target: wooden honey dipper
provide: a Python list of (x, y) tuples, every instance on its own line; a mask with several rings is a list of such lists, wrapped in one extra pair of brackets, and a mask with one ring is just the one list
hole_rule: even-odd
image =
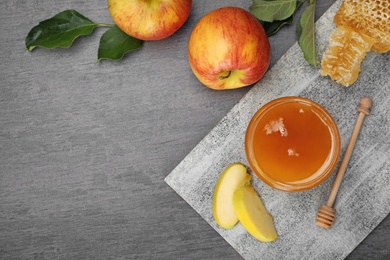
[(342, 180), (345, 171), (353, 150), (359, 133), (363, 122), (364, 117), (369, 114), (369, 110), (372, 104), (371, 99), (367, 97), (363, 97), (360, 101), (360, 105), (357, 110), (359, 113), (356, 123), (349, 142), (339, 169), (337, 173), (335, 181), (326, 204), (321, 206), (318, 211), (316, 218), (316, 225), (320, 226), (327, 229), (331, 228), (335, 218), (335, 210), (336, 209), (332, 208), (334, 202)]

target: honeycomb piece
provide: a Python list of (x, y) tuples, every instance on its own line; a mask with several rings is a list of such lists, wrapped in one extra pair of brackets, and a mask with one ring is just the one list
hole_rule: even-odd
[(324, 53), (321, 64), (322, 68), (320, 74), (324, 76), (329, 75), (332, 79), (345, 86), (348, 86), (355, 82), (360, 71), (360, 64), (368, 51), (372, 50), (380, 53), (384, 53), (390, 51), (390, 0), (344, 0), (339, 9), (335, 14), (334, 21), (337, 26), (331, 36), (328, 48)]
[(390, 0), (344, 0), (344, 1), (337, 12), (334, 19), (336, 26), (347, 26), (352, 28), (356, 31), (367, 35), (374, 39), (374, 43), (371, 49), (379, 53), (384, 53), (390, 50)]
[(371, 37), (359, 33), (348, 27), (339, 26), (332, 32), (327, 50), (324, 52), (321, 63), (322, 69), (319, 73), (323, 76), (327, 75), (337, 82), (345, 86), (348, 86), (355, 82), (360, 71), (360, 65), (366, 54), (371, 48), (374, 41)]

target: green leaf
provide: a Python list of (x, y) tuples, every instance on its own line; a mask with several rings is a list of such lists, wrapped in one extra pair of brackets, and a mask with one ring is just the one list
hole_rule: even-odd
[(30, 52), (36, 47), (53, 48), (57, 47), (66, 48), (70, 47), (75, 39), (80, 36), (89, 34), (99, 25), (74, 10), (66, 10), (49, 19), (40, 22), (37, 26), (33, 27), (26, 37), (25, 42), (27, 48)]
[(253, 0), (252, 4), (249, 8), (251, 13), (257, 18), (262, 21), (267, 22), (272, 22), (276, 20), (284, 20), (290, 17), (294, 12), (296, 10), (297, 2), (296, 0)]
[(297, 24), (296, 32), (298, 40), (298, 43), (304, 55), (305, 60), (314, 66), (318, 66), (318, 63), (315, 45), (315, 38), (314, 33), (315, 25), (314, 27), (315, 4), (315, 0), (310, 0), (310, 3), (303, 12)]
[(127, 52), (133, 51), (138, 49), (142, 47), (143, 41), (132, 37), (126, 34), (122, 31), (115, 25), (104, 33), (101, 37), (98, 52), (98, 62), (102, 59), (120, 60)]
[[(293, 15), (292, 15), (286, 19), (280, 21), (266, 22), (263, 23), (263, 26), (268, 37), (269, 36), (276, 34), (280, 29), (282, 27), (285, 25), (289, 25), (293, 23), (294, 19)], [(296, 10), (294, 11), (298, 10), (306, 0), (301, 0), (303, 1), (297, 1), (297, 3)]]
[(277, 33), (281, 27), (285, 25), (292, 24), (293, 22), (293, 15), (288, 18), (284, 20), (280, 21), (276, 21), (269, 23), (271, 22), (264, 22), (263, 26), (268, 37), (269, 36), (270, 36)]

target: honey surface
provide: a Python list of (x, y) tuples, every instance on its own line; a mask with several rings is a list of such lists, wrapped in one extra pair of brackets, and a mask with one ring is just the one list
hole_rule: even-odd
[(321, 168), (326, 167), (326, 162), (330, 157), (332, 145), (332, 138), (327, 119), (321, 117), (319, 112), (316, 108), (304, 103), (296, 102), (292, 103), (281, 104), (271, 110), (259, 119), (259, 123), (255, 131), (253, 139), (253, 149), (256, 160), (263, 172), (274, 180), (286, 183), (292, 183), (309, 178), (322, 170)]

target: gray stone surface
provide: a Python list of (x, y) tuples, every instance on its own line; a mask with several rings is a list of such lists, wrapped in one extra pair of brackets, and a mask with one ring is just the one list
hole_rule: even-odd
[[(71, 48), (50, 50), (38, 49), (31, 53), (25, 50), (24, 39), (30, 29), (40, 21), (67, 9), (75, 9), (96, 22), (111, 23), (106, 1), (68, 0), (59, 1), (37, 0), (20, 0), (16, 1), (1, 1), (0, 16), (1, 27), (0, 100), (0, 259), (239, 259), (240, 255), (214, 229), (165, 183), (164, 179), (240, 100), (252, 87), (226, 92), (213, 91), (202, 86), (192, 74), (187, 61), (186, 44), (192, 28), (202, 15), (220, 6), (235, 5), (247, 9), (252, 1), (194, 1), (190, 18), (182, 28), (170, 38), (156, 42), (146, 42), (141, 50), (129, 54), (121, 61), (96, 63), (99, 39), (106, 29), (99, 28), (90, 36), (77, 39)], [(388, 246), (390, 225), (388, 216), (347, 258), (352, 259), (387, 259), (390, 255)], [(319, 92), (319, 100), (336, 90), (342, 96), (334, 95), (348, 110), (340, 110), (340, 120), (354, 113), (355, 101), (362, 90), (338, 88), (325, 79), (329, 93)], [(272, 50), (271, 66), (295, 43), (294, 27), (286, 27), (270, 39)], [(377, 142), (382, 141), (380, 130), (387, 130), (388, 115), (383, 113), (369, 119), (383, 124), (361, 135), (359, 142), (378, 134)], [(317, 3), (317, 19), (334, 1), (325, 0)], [(364, 232), (375, 226), (364, 220)], [(357, 241), (348, 241), (345, 246), (353, 249)], [(314, 92), (307, 89), (301, 94), (310, 97)], [(371, 196), (364, 199), (386, 200), (386, 198)], [(368, 146), (356, 147), (358, 155)], [(356, 219), (367, 215), (357, 214)], [(380, 95), (388, 96), (388, 90)], [(374, 163), (364, 167), (376, 167)]]

